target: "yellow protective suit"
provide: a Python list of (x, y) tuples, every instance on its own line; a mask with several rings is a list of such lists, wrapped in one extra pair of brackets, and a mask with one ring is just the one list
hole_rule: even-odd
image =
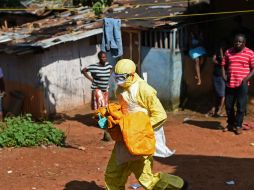
[[(152, 173), (153, 160), (152, 155), (148, 156), (136, 156), (129, 153), (124, 143), (116, 142), (105, 173), (105, 184), (107, 190), (124, 190), (126, 181), (132, 172), (145, 190), (180, 190), (184, 184), (183, 178), (165, 173)], [(137, 112), (142, 111), (147, 114), (150, 118), (151, 123), (154, 128), (159, 128), (166, 119), (166, 113), (158, 98), (157, 99), (156, 91), (144, 81), (135, 73), (134, 74), (136, 68), (134, 63), (130, 60), (125, 59), (118, 62), (115, 67), (115, 73), (119, 74), (132, 73), (127, 79), (124, 85), (121, 85), (117, 90), (117, 95), (120, 103), (124, 109), (124, 111), (133, 112)]]

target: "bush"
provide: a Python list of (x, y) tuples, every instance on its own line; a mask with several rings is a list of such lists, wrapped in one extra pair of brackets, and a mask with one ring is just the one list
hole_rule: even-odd
[(0, 147), (27, 147), (45, 145), (50, 145), (54, 144), (58, 146), (63, 146), (65, 141), (65, 137), (64, 132), (63, 132), (59, 129), (55, 128), (51, 122), (47, 121), (39, 123), (34, 122), (31, 118), (31, 114), (24, 115), (26, 116), (10, 117), (5, 119), (5, 123), (1, 123), (0, 126)]

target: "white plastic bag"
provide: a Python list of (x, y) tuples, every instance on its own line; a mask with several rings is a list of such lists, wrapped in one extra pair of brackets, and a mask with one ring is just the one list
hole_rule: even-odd
[(156, 141), (155, 148), (155, 152), (153, 156), (165, 158), (166, 157), (168, 157), (174, 154), (175, 152), (175, 150), (171, 151), (167, 146), (166, 144), (166, 140), (164, 132), (163, 126), (158, 129), (155, 129), (154, 132)]

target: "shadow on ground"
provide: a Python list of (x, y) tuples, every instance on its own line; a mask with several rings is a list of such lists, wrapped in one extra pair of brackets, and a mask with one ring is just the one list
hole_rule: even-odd
[(59, 114), (55, 116), (52, 120), (53, 120), (55, 124), (60, 124), (68, 120), (69, 121), (76, 121), (81, 123), (89, 127), (97, 127), (97, 119), (96, 119), (94, 114), (92, 113), (87, 113), (89, 114), (80, 115), (82, 114), (77, 114), (73, 116), (71, 116), (64, 114)]
[[(180, 176), (185, 179), (191, 184), (189, 190), (216, 190), (214, 189), (223, 190), (252, 190), (254, 186), (253, 174), (254, 168), (254, 158), (233, 158), (227, 157), (209, 156), (179, 155), (175, 155), (168, 158), (155, 158), (155, 160), (163, 164), (173, 166), (176, 171), (172, 174)], [(235, 185), (229, 185), (225, 183), (229, 181), (234, 181)]]
[(63, 190), (103, 190), (105, 189), (97, 185), (94, 181), (90, 182), (85, 181), (81, 181), (73, 180), (75, 181), (71, 181), (66, 184)]
[(223, 125), (222, 127), (221, 122), (217, 121), (206, 121), (192, 120), (188, 120), (184, 122), (184, 123), (199, 127), (201, 128), (205, 128), (215, 130), (219, 130), (223, 129)]

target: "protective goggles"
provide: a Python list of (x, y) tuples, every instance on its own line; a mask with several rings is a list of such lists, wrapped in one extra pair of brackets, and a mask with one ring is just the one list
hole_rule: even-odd
[(114, 73), (113, 75), (116, 82), (118, 84), (124, 83), (127, 79), (128, 77), (132, 75), (133, 74), (128, 74), (126, 73), (122, 74), (118, 74)]

